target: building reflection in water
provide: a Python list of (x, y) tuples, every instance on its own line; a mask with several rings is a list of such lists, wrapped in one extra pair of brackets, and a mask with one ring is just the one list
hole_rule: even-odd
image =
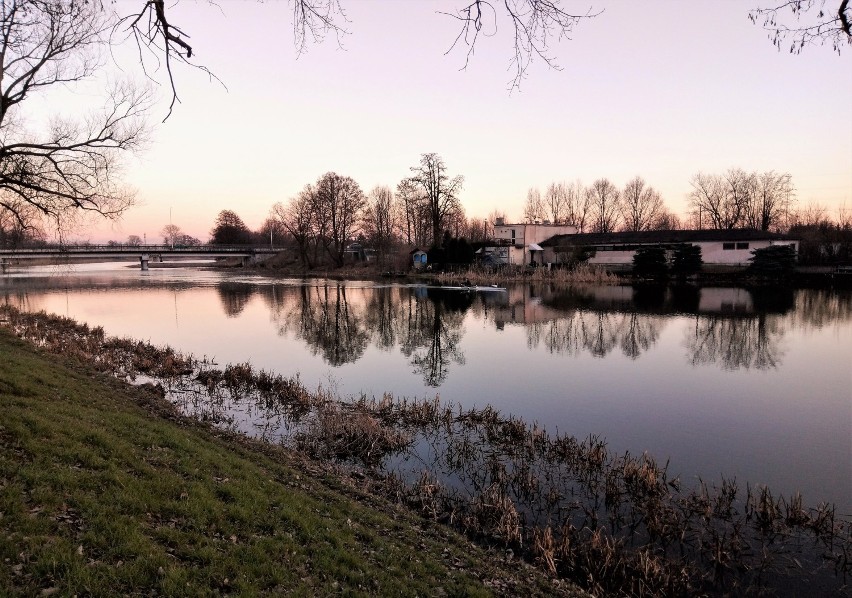
[[(633, 286), (619, 285), (560, 288), (549, 285), (514, 285), (505, 292), (470, 292), (422, 286), (357, 286), (333, 282), (317, 285), (263, 285), (222, 283), (217, 288), (226, 317), (238, 317), (254, 293), (262, 294), (280, 335), (294, 335), (332, 367), (357, 361), (371, 345), (384, 351), (399, 350), (428, 387), (439, 387), (447, 378), (453, 366), (466, 363), (462, 345), (467, 314), (490, 323), (499, 330), (509, 326), (524, 326), (528, 350), (542, 347), (550, 353), (568, 356), (587, 354), (603, 358), (617, 351), (633, 361), (653, 348), (674, 317), (690, 317), (694, 322), (685, 328), (683, 344), (686, 360), (695, 366), (712, 364), (725, 369), (766, 369), (779, 367), (784, 355), (782, 340), (789, 326), (801, 325), (792, 321), (797, 297), (791, 289), (676, 286)], [(829, 293), (822, 298), (833, 305), (825, 308), (809, 294), (808, 309), (817, 320), (825, 320), (830, 313), (849, 315), (848, 303)]]

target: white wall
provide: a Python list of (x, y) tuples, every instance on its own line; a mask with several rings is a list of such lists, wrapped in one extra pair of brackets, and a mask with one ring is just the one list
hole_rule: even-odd
[[(701, 247), (703, 263), (710, 265), (720, 265), (747, 266), (754, 250), (775, 245), (794, 245), (798, 254), (798, 241), (777, 241), (761, 240), (759, 241), (748, 241), (748, 248), (727, 250), (723, 249), (723, 241), (701, 242), (692, 243)], [(632, 264), (634, 251), (619, 251), (599, 251), (589, 260), (590, 264), (627, 266)], [(546, 248), (545, 255), (545, 261), (557, 261), (552, 248)]]

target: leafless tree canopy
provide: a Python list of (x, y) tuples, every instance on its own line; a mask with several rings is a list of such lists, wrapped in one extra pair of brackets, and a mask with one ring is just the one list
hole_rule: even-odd
[(441, 236), (449, 217), (459, 210), (459, 194), (463, 185), (463, 178), (460, 174), (452, 178), (448, 176), (446, 167), (441, 157), (434, 153), (426, 153), (421, 156), (420, 165), (411, 168), (413, 174), (411, 180), (423, 193), (432, 227), (432, 241), (435, 245), (440, 242)]
[(779, 50), (789, 45), (789, 52), (799, 54), (806, 46), (830, 44), (835, 52), (840, 53), (842, 47), (852, 44), (852, 8), (847, 0), (787, 0), (775, 3), (771, 6), (759, 7), (749, 11), (749, 19), (756, 24), (760, 23), (768, 33), (769, 38)]
[(367, 239), (376, 250), (380, 264), (384, 263), (393, 243), (396, 229), (397, 211), (395, 207), (396, 202), (392, 190), (385, 186), (377, 186), (369, 194), (364, 212), (364, 233)]
[(398, 213), (397, 222), (400, 237), (409, 245), (426, 246), (429, 232), (427, 209), (424, 195), (422, 191), (412, 179), (404, 178), (397, 186), (396, 194), (397, 200), (396, 204)]
[(468, 65), (480, 36), (492, 36), (501, 22), (510, 27), (513, 34), (513, 55), (509, 62), (513, 75), (509, 88), (518, 88), (531, 63), (537, 58), (553, 68), (559, 68), (551, 51), (552, 43), (570, 38), (575, 26), (583, 20), (599, 15), (590, 9), (583, 13), (568, 12), (564, 7), (562, 0), (505, 0), (499, 1), (475, 0), (469, 4), (451, 13), (444, 13), (458, 20), (462, 26), (449, 52), (458, 46), (466, 46), (467, 50), (464, 68)]
[(108, 12), (91, 3), (62, 0), (5, 0), (0, 5), (0, 153), (0, 209), (15, 214), (21, 224), (27, 224), (21, 206), (29, 206), (58, 224), (70, 214), (80, 211), (88, 211), (115, 218), (131, 205), (132, 197), (119, 183), (119, 155), (124, 151), (137, 149), (145, 140), (145, 112), (150, 104), (149, 94), (128, 84), (116, 83), (106, 90), (103, 108), (77, 119), (56, 116), (41, 128), (31, 128), (21, 115), (21, 104), (29, 97), (55, 87), (72, 85), (91, 79), (101, 64), (99, 52), (113, 23)]
[(541, 194), (538, 188), (530, 188), (527, 194), (527, 198), (524, 205), (524, 211), (523, 213), (524, 221), (528, 223), (534, 223), (542, 221), (544, 218), (544, 203), (543, 205)]
[(766, 230), (786, 226), (785, 218), (790, 212), (795, 199), (795, 192), (790, 174), (770, 171), (759, 174), (755, 172), (748, 173), (738, 168), (731, 168), (723, 175), (699, 173), (691, 178), (692, 191), (689, 196), (689, 201), (693, 211), (698, 214), (698, 228), (730, 229), (744, 227)]
[(568, 189), (564, 183), (554, 183), (549, 184), (542, 201), (546, 218), (554, 224), (567, 224), (566, 220), (568, 204)]
[(621, 200), (620, 193), (613, 183), (606, 178), (602, 178), (595, 181), (586, 191), (591, 213), (593, 232), (605, 233), (614, 232), (617, 226)]
[(631, 231), (638, 231), (651, 230), (664, 210), (663, 202), (659, 193), (652, 187), (648, 186), (642, 177), (636, 176), (626, 184), (622, 192), (621, 209), (621, 214), (624, 230)]
[(279, 203), (273, 207), (271, 217), (292, 235), (304, 265), (309, 268), (316, 265), (321, 250), (338, 266), (343, 264), (346, 246), (360, 230), (366, 200), (358, 184), (351, 178), (329, 172), (319, 178), (315, 185), (308, 185), (286, 205)]

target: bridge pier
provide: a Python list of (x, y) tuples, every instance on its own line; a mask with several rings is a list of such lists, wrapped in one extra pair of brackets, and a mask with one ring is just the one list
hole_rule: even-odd
[(0, 273), (5, 273), (7, 268), (7, 265), (6, 258), (0, 257)]
[(148, 271), (149, 267), (149, 259), (150, 259), (148, 254), (142, 254), (140, 257), (140, 261), (141, 271)]

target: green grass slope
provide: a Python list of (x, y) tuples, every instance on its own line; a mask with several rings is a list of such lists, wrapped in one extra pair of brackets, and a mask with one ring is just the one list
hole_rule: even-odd
[(276, 595), (531, 595), (578, 594), (571, 587), (553, 582), (529, 566), (476, 546), (446, 528), (428, 522), (377, 497), (362, 492), (330, 470), (284, 450), (213, 429), (180, 417), (153, 391), (130, 386), (70, 361), (49, 357), (0, 328), (0, 595)]

